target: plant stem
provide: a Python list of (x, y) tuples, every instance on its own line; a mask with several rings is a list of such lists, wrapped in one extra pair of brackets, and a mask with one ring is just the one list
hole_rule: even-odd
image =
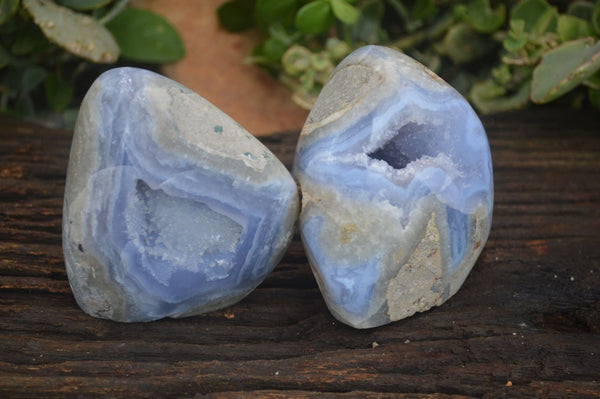
[(130, 0), (119, 0), (104, 17), (101, 18), (98, 22), (104, 25), (111, 21), (113, 19), (124, 10), (124, 8), (128, 5), (129, 1)]

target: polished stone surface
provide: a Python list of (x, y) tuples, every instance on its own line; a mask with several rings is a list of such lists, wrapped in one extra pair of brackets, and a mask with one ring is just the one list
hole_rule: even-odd
[(63, 245), (69, 281), (79, 305), (90, 315), (120, 321), (141, 321), (198, 314), (227, 306), (240, 300), (256, 287), (277, 264), (291, 240), (298, 209), (297, 186), (288, 171), (267, 148), (226, 115), (194, 92), (160, 75), (134, 68), (118, 68), (105, 73), (92, 85), (82, 104), (73, 139), (66, 186), (63, 222)]
[(294, 174), (302, 189), (301, 233), (310, 263), (327, 304), (334, 316), (343, 322), (357, 328), (369, 328), (404, 318), (441, 304), (457, 292), (483, 248), (490, 230), (493, 201), (493, 186), (491, 157), (486, 134), (477, 116), (463, 97), (440, 78), (409, 57), (384, 47), (366, 46), (352, 53), (335, 70), (312, 110), (301, 134), (295, 159)]

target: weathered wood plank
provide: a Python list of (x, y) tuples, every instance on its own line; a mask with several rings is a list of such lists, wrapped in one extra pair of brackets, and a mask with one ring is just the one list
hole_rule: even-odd
[[(491, 236), (483, 254), (460, 292), (444, 306), (393, 324), (370, 330), (355, 330), (336, 322), (328, 312), (309, 269), (298, 236), (279, 266), (253, 294), (230, 308), (196, 317), (139, 324), (121, 324), (89, 317), (78, 308), (68, 286), (60, 243), (62, 199), (71, 132), (49, 130), (7, 119), (0, 120), (0, 397), (70, 397), (107, 395), (111, 397), (282, 398), (293, 397), (440, 398), (557, 397), (600, 398), (600, 118), (600, 114), (547, 108), (485, 118), (495, 166), (496, 202)], [(290, 167), (297, 132), (266, 137), (263, 141)]]

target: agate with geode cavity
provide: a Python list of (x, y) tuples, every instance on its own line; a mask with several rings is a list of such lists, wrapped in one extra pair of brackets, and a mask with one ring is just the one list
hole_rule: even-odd
[(145, 321), (168, 317), (188, 316), (218, 309), (239, 301), (258, 285), (277, 264), (290, 242), (298, 210), (297, 186), (288, 171), (267, 148), (221, 111), (197, 94), (175, 82), (152, 72), (131, 68), (118, 68), (105, 73), (92, 85), (82, 104), (76, 125), (68, 168), (63, 217), (63, 246), (69, 281), (77, 301), (84, 311), (94, 316), (120, 321)]
[(301, 133), (294, 166), (294, 175), (302, 189), (301, 234), (311, 266), (329, 309), (337, 319), (356, 328), (368, 328), (399, 320), (443, 303), (460, 288), (483, 248), (490, 230), (493, 201), (492, 163), (488, 141), (480, 120), (464, 98), (443, 80), (411, 58), (388, 48), (367, 46), (352, 53), (337, 67), (316, 102)]

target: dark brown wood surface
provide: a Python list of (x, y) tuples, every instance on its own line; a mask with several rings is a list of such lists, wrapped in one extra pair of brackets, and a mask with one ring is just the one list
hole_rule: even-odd
[[(334, 320), (325, 307), (297, 236), (278, 268), (250, 296), (230, 308), (197, 317), (140, 324), (123, 324), (91, 318), (79, 309), (70, 292), (62, 256), (61, 241), (62, 199), (71, 132), (51, 130), (0, 118), (0, 398), (24, 397), (210, 397), (435, 398), (600, 398), (600, 113), (545, 108), (484, 118), (493, 153), (496, 191), (493, 227), (487, 246), (460, 292), (443, 306), (390, 325), (368, 330), (355, 330)], [(292, 159), (297, 132), (269, 137), (263, 141), (289, 166)]]

